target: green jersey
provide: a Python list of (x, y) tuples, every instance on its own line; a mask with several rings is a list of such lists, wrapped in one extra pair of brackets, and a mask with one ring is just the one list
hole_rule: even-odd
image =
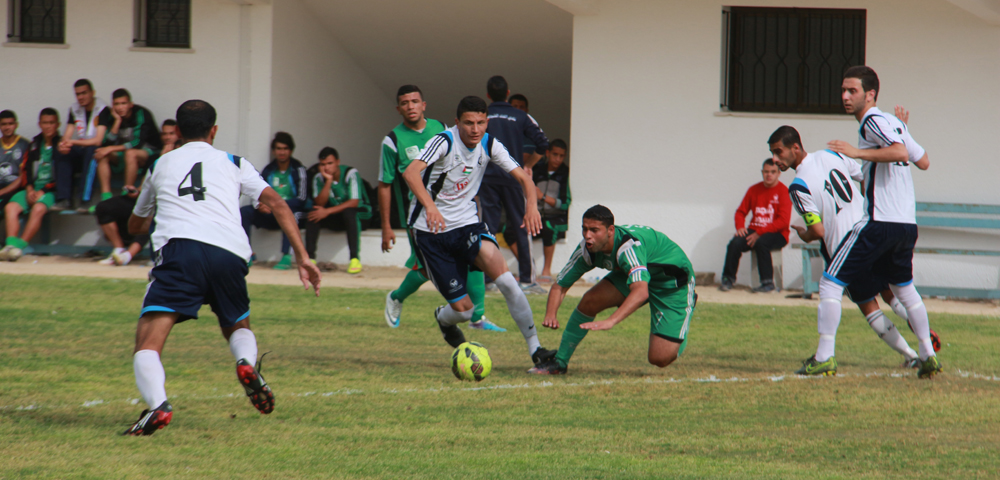
[(280, 171), (276, 171), (272, 174), (270, 179), (271, 183), (270, 185), (282, 199), (287, 200), (295, 197), (290, 176), (290, 170), (285, 170), (284, 172)]
[(665, 290), (683, 287), (690, 281), (694, 274), (692, 265), (683, 250), (664, 234), (649, 227), (638, 225), (616, 225), (612, 254), (592, 253), (586, 249), (585, 240), (580, 243), (559, 275), (557, 281), (562, 288), (569, 288), (585, 273), (596, 267), (624, 274), (628, 285), (638, 281), (648, 282), (651, 289)]
[[(413, 198), (402, 178), (402, 174), (412, 161), (420, 157), (428, 141), (445, 130), (445, 126), (437, 120), (427, 119), (425, 127), (422, 131), (411, 130), (402, 123), (397, 126), (385, 136), (382, 143), (380, 167), (378, 181), (387, 184), (394, 184), (397, 201), (397, 206), (400, 210), (400, 219), (405, 219), (408, 211), (409, 201)], [(393, 182), (398, 178), (399, 182)], [(403, 192), (407, 193), (404, 198)]]
[(53, 165), (52, 160), (53, 146), (43, 146), (40, 151), (39, 160), (35, 166), (36, 169), (33, 188), (37, 190), (41, 190), (45, 188), (45, 186), (53, 181)]
[[(330, 183), (329, 195), (326, 206), (334, 206), (339, 205), (347, 201), (355, 199), (359, 200), (359, 208), (361, 207), (362, 197), (361, 189), (363, 188), (361, 178), (357, 170), (350, 166), (342, 165), (339, 168), (340, 172), (339, 179)], [(321, 193), (326, 181), (322, 174), (317, 173), (313, 178), (311, 196), (314, 200)]]

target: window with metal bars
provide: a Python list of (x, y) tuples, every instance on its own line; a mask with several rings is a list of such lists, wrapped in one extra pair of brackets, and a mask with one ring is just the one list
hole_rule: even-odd
[(844, 113), (840, 97), (842, 74), (847, 68), (865, 63), (866, 10), (849, 9), (779, 8), (757, 7), (726, 7), (723, 11), (724, 44), (722, 110), (742, 112), (809, 113)]
[(65, 0), (8, 0), (8, 41), (22, 43), (40, 43), (61, 44), (65, 43)]
[(136, 0), (135, 15), (135, 37), (133, 41), (134, 45), (140, 47), (175, 48), (190, 48), (191, 0)]

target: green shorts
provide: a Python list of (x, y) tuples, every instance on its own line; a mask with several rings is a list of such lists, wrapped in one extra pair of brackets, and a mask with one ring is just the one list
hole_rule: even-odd
[[(20, 205), (24, 213), (30, 212), (27, 199), (27, 190), (22, 190), (14, 195), (11, 199), (9, 203), (15, 203)], [(44, 193), (37, 203), (44, 204), (48, 210), (52, 208), (55, 202), (55, 197), (53, 192)]]
[(422, 269), (423, 267), (418, 258), (416, 253), (417, 249), (414, 238), (413, 233), (411, 229), (406, 230), (411, 251), (410, 255), (405, 264), (406, 267), (410, 269), (417, 270)]
[[(121, 173), (125, 171), (124, 151), (114, 152), (111, 157), (113, 161), (108, 163), (113, 173)], [(144, 150), (149, 155), (144, 165), (151, 165), (158, 157), (158, 152), (148, 147), (144, 147), (138, 150)], [(146, 167), (140, 166), (140, 170)]]
[[(686, 286), (678, 288), (659, 288), (650, 284), (648, 301), (651, 315), (650, 334), (658, 336), (672, 342), (681, 344), (678, 355), (682, 354), (686, 346), (689, 326), (695, 306), (695, 280), (692, 275)], [(603, 277), (614, 285), (626, 298), (630, 292), (626, 274), (618, 271), (614, 271)]]

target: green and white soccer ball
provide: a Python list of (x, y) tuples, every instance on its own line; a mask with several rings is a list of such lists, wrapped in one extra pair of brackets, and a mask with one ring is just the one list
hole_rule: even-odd
[(451, 368), (453, 373), (458, 379), (468, 381), (480, 381), (487, 377), (491, 372), (492, 364), (491, 358), (487, 350), (482, 344), (475, 342), (465, 342), (457, 347), (452, 356)]

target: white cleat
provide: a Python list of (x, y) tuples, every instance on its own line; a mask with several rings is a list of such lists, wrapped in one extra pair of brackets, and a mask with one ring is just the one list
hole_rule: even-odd
[(385, 320), (389, 327), (396, 328), (400, 325), (400, 318), (402, 310), (402, 302), (396, 300), (391, 297), (391, 292), (389, 292), (386, 297), (386, 303), (384, 317), (385, 315)]
[(129, 251), (125, 250), (120, 252), (117, 251), (113, 252), (111, 256), (113, 260), (115, 265), (120, 266), (124, 266), (129, 264), (132, 259), (132, 256)]

